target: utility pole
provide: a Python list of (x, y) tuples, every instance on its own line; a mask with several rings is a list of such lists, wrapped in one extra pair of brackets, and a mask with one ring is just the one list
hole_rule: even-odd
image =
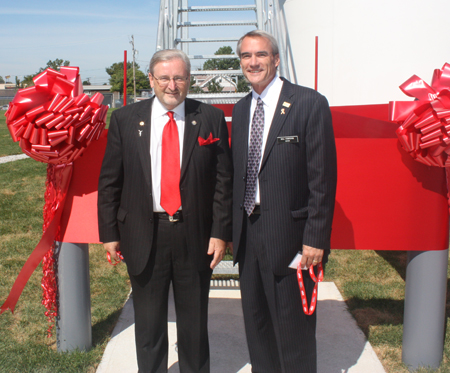
[(134, 92), (134, 102), (136, 102), (136, 87), (135, 70), (135, 53), (137, 52), (134, 47), (134, 35), (132, 35), (131, 38), (132, 40), (129, 42), (132, 44), (133, 56), (133, 61), (132, 65), (133, 69), (133, 74)]

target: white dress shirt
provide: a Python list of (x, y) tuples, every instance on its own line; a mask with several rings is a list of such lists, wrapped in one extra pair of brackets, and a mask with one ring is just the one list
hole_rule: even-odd
[[(265, 146), (267, 141), (268, 134), (270, 129), (283, 85), (283, 81), (282, 81), (277, 74), (273, 79), (260, 95), (253, 90), (252, 92), (252, 96), (250, 112), (251, 114), (250, 118), (249, 131), (249, 144), (250, 140), (251, 126), (253, 117), (257, 104), (257, 100), (259, 96), (263, 102), (264, 112), (264, 127), (262, 147), (261, 154), (261, 158), (259, 168), (260, 170), (262, 159), (264, 155)], [(261, 204), (260, 203), (259, 184), (259, 178), (258, 180), (256, 192), (256, 196), (255, 200), (257, 205)]]
[[(160, 206), (161, 192), (161, 168), (162, 146), (162, 135), (164, 127), (169, 120), (168, 111), (160, 102), (156, 96), (152, 104), (151, 117), (150, 152), (152, 185), (153, 206), (154, 212), (162, 212), (166, 211)], [(183, 145), (185, 122), (185, 101), (172, 110), (174, 113), (174, 118), (176, 122), (179, 136), (180, 160), (180, 169), (182, 163)]]

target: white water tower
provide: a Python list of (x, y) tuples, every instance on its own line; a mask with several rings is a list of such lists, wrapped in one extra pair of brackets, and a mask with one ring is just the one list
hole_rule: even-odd
[(434, 69), (441, 68), (445, 62), (450, 62), (450, 39), (448, 30), (450, 9), (450, 2), (445, 0), (379, 0), (375, 1), (361, 0), (280, 0), (286, 19), (289, 40), (291, 44), (298, 83), (305, 86), (314, 87), (315, 65), (315, 37), (318, 36), (318, 90), (327, 97), (331, 105), (351, 105), (384, 103), (395, 100), (410, 100), (397, 87), (414, 74), (430, 83)]

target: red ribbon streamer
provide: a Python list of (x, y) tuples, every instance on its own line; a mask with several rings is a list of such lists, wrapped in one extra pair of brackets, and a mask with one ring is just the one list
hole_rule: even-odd
[(318, 272), (318, 276), (315, 275), (314, 270), (314, 266), (312, 265), (310, 266), (309, 271), (311, 279), (316, 283), (314, 287), (311, 301), (311, 305), (308, 307), (306, 292), (304, 285), (301, 266), (301, 263), (298, 264), (297, 271), (297, 276), (298, 282), (302, 303), (303, 310), (306, 315), (311, 315), (315, 312), (317, 301), (317, 295), (318, 283), (322, 281), (324, 276), (323, 267), (321, 262), (317, 264)]
[(111, 260), (111, 256), (109, 252), (107, 252), (107, 259), (110, 264), (114, 266), (118, 264), (124, 259), (121, 253), (121, 251), (117, 251), (117, 252), (119, 259), (115, 258), (114, 257), (115, 262), (113, 263)]
[(38, 244), (31, 254), (22, 268), (5, 302), (0, 308), (0, 314), (9, 309), (10, 309), (13, 313), (17, 302), (23, 290), (31, 275), (37, 267), (46, 253), (53, 244), (56, 235), (58, 230), (61, 216), (63, 210), (61, 207), (64, 203), (67, 192), (69, 186), (72, 173), (72, 165), (65, 165), (60, 167), (57, 178), (60, 191), (60, 199), (57, 201), (59, 206), (56, 209), (53, 217), (46, 228)]

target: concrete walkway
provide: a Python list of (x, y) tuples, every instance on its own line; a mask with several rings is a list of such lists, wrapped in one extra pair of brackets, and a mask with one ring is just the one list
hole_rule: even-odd
[[(386, 373), (372, 348), (348, 311), (342, 298), (334, 283), (329, 282), (319, 284), (318, 324), (317, 331), (318, 361), (318, 373)], [(210, 294), (209, 317), (209, 330), (212, 373), (251, 373), (251, 368), (246, 343), (240, 296), (240, 291), (236, 288), (224, 288), (212, 287)], [(134, 339), (134, 319), (132, 302), (131, 297), (126, 303), (96, 373), (137, 373)], [(176, 330), (174, 304), (170, 296), (169, 313), (169, 373), (179, 373), (176, 348)]]
[(12, 161), (16, 161), (16, 160), (28, 158), (29, 157), (25, 154), (18, 154), (20, 155), (16, 155), (6, 156), (0, 157), (0, 164), (5, 163), (11, 162)]

